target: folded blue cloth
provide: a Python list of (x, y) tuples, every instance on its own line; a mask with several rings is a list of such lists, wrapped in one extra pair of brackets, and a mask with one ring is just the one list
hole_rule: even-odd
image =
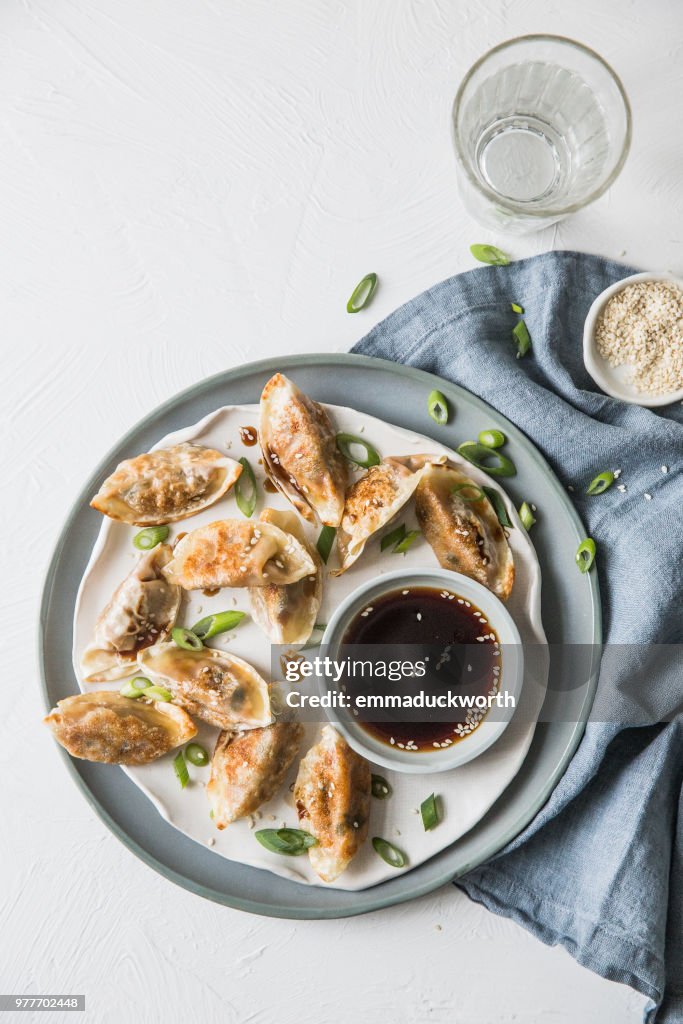
[[(633, 727), (643, 703), (643, 677), (647, 680), (649, 703), (663, 723), (682, 702), (683, 676), (659, 673), (652, 645), (683, 643), (683, 407), (680, 403), (652, 411), (611, 399), (599, 391), (582, 364), (582, 327), (590, 303), (606, 287), (634, 270), (584, 253), (549, 253), (504, 267), (486, 267), (453, 277), (413, 299), (375, 327), (353, 350), (415, 366), (465, 386), (516, 423), (543, 453), (563, 481), (586, 481), (597, 467), (621, 468), (629, 487), (618, 502), (586, 498), (577, 487), (574, 502), (601, 554), (598, 559), (606, 644), (643, 644), (638, 672), (630, 672), (626, 660), (602, 674), (597, 692), (611, 714), (589, 724), (579, 749), (545, 807), (519, 837), (494, 859), (456, 882), (470, 896), (493, 911), (511, 917), (547, 944), (561, 944), (581, 963), (609, 979), (628, 984), (648, 996), (647, 1024), (681, 1024), (683, 1017), (683, 724), (680, 714), (668, 723)], [(518, 361), (510, 337), (510, 299), (524, 305), (534, 351)]]

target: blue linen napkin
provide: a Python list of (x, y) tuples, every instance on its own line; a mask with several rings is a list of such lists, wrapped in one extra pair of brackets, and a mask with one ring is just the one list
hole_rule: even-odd
[[(582, 743), (550, 799), (532, 823), (499, 856), (457, 881), (458, 887), (493, 911), (513, 918), (547, 944), (562, 944), (579, 962), (607, 978), (630, 985), (648, 996), (647, 1024), (683, 1022), (683, 720), (680, 714), (666, 724), (633, 726), (645, 701), (662, 723), (678, 709), (683, 695), (683, 675), (659, 670), (654, 645), (683, 643), (683, 405), (650, 410), (613, 400), (599, 391), (582, 364), (582, 326), (590, 305), (599, 292), (634, 269), (593, 256), (571, 252), (551, 252), (504, 267), (482, 267), (442, 282), (398, 309), (357, 344), (353, 351), (417, 366), (466, 387), (515, 422), (540, 449), (563, 481), (590, 479), (596, 467), (620, 468), (629, 488), (619, 502), (594, 501), (575, 490), (575, 505), (601, 553), (598, 562), (606, 645), (642, 644), (637, 672), (630, 671), (626, 658), (602, 671), (597, 694), (610, 713), (588, 724)], [(517, 361), (511, 338), (510, 300), (524, 305), (534, 352)]]

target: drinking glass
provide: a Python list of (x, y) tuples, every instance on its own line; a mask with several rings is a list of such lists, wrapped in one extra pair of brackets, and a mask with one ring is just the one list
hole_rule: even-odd
[(460, 172), (459, 182), (466, 206), (477, 220), (487, 226), (519, 234), (541, 229), (592, 203), (615, 181), (625, 161), (631, 141), (631, 114), (628, 100), (618, 76), (599, 55), (583, 45), (560, 36), (530, 35), (503, 42), (479, 59), (469, 71), (458, 89), (452, 112), (453, 139)]

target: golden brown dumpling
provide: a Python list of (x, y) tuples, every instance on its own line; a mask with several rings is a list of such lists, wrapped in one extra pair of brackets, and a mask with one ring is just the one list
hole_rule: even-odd
[(311, 866), (323, 881), (332, 882), (344, 871), (367, 837), (371, 794), (371, 775), (369, 763), (353, 751), (340, 734), (328, 724), (323, 729), (319, 742), (311, 748), (301, 762), (294, 788), (294, 796), (301, 828), (311, 833), (319, 842), (308, 849)]
[(44, 720), (50, 727), (56, 740), (74, 757), (90, 761), (124, 765), (140, 765), (148, 763), (193, 738), (197, 731), (191, 719), (183, 709), (171, 703), (161, 702), (149, 703), (143, 700), (133, 700), (122, 696), (114, 691), (99, 691), (91, 693), (74, 695), (61, 700)]
[[(443, 466), (429, 466), (416, 489), (415, 508), (418, 521), (441, 566), (466, 575), (487, 587), (504, 601), (509, 597), (514, 581), (514, 561), (504, 531), (489, 500), (463, 470), (450, 464)], [(482, 497), (473, 501), (466, 498), (478, 492)]]
[(165, 575), (171, 581), (188, 590), (222, 587), (265, 586), (274, 583), (279, 585), (293, 583), (308, 575), (314, 575), (316, 567), (310, 554), (296, 538), (270, 523), (231, 519), (214, 522), (190, 532), (176, 546), (171, 562), (166, 566)]
[(307, 551), (315, 565), (315, 572), (296, 582), (285, 585), (274, 584), (249, 588), (252, 616), (274, 644), (302, 644), (307, 641), (313, 630), (322, 599), (323, 583), (322, 562), (316, 550), (307, 540), (301, 523), (295, 513), (265, 508), (260, 517), (261, 522), (271, 523), (297, 539)]
[(186, 650), (171, 642), (146, 649), (139, 654), (138, 663), (142, 674), (151, 678), (171, 691), (175, 702), (197, 717), (222, 729), (242, 728), (247, 729), (263, 726), (271, 722), (270, 700), (268, 685), (253, 667), (241, 658), (216, 649), (205, 647), (199, 650)]
[(261, 396), (260, 409), (259, 438), (265, 466), (273, 482), (304, 518), (313, 523), (315, 514), (324, 525), (337, 527), (341, 521), (347, 478), (346, 461), (337, 448), (335, 430), (326, 409), (306, 396), (291, 380), (278, 372), (267, 383)]
[(304, 729), (298, 722), (282, 720), (266, 727), (239, 733), (224, 731), (219, 735), (212, 759), (210, 780), (206, 788), (213, 814), (213, 821), (218, 829), (223, 829), (233, 821), (251, 814), (274, 796), (281, 786), (288, 770), (298, 752)]
[(215, 450), (204, 446), (184, 442), (168, 448), (153, 451), (122, 462), (104, 483), (91, 502), (91, 506), (111, 518), (132, 525), (144, 526), (165, 524), (185, 519), (210, 506), (230, 489), (243, 471), (240, 464)]
[(181, 589), (167, 580), (162, 571), (171, 558), (171, 546), (161, 544), (140, 558), (137, 564), (116, 590), (108, 604), (97, 619), (93, 641), (84, 652), (81, 661), (82, 672), (86, 683), (110, 681), (123, 677), (134, 668), (138, 651), (164, 640), (174, 624), (181, 601)]

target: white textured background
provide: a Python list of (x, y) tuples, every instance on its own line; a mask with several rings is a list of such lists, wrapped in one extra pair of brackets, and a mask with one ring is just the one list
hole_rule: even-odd
[[(582, 970), (561, 950), (548, 950), (511, 923), (488, 914), (449, 888), (411, 905), (346, 922), (298, 923), (260, 919), (205, 903), (153, 874), (107, 832), (69, 780), (43, 728), (33, 652), (34, 622), (45, 564), (73, 497), (101, 454), (148, 409), (194, 381), (242, 361), (280, 353), (345, 349), (377, 319), (429, 284), (470, 266), (469, 242), (495, 240), (518, 257), (554, 247), (597, 251), (647, 267), (683, 270), (682, 138), (683, 8), (676, 0), (275, 0), (3, 0), (0, 9), (0, 303), (6, 492), (11, 517), (0, 534), (5, 577), (2, 742), (0, 991), (87, 993), (89, 1021), (366, 1022), (383, 1019), (471, 1024), (625, 1024), (639, 1020), (643, 999)], [(597, 48), (619, 71), (634, 104), (634, 148), (621, 178), (601, 201), (569, 222), (523, 241), (493, 238), (470, 223), (457, 198), (447, 121), (458, 79), (481, 52), (505, 38), (532, 30), (570, 34)], [(353, 284), (370, 269), (383, 281), (371, 310), (349, 318), (343, 308)]]

